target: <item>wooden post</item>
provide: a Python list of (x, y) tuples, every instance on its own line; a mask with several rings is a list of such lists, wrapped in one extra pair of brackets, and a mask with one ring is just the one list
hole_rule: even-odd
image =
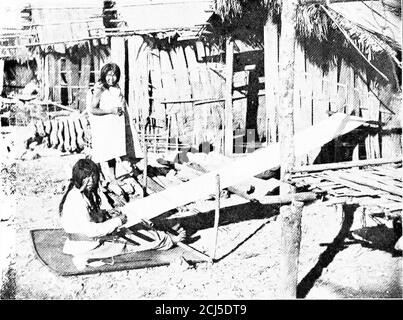
[(233, 75), (233, 59), (234, 45), (232, 40), (229, 36), (226, 41), (226, 72), (225, 95), (225, 109), (224, 114), (225, 118), (224, 123), (224, 154), (228, 156), (232, 155), (233, 149), (233, 103), (232, 99)]
[(157, 139), (158, 141), (157, 136), (157, 131), (155, 127), (154, 129), (154, 152), (157, 153)]
[[(279, 128), (281, 175), (281, 179), (284, 183), (280, 187), (280, 195), (283, 196), (290, 193), (295, 193), (295, 188), (287, 184), (292, 169), (295, 163), (295, 154), (293, 137), (294, 135), (294, 121), (293, 117), (294, 113), (293, 101), (294, 89), (294, 69), (296, 38), (295, 32), (296, 24), (296, 12), (298, 0), (283, 1), (281, 16), (282, 29), (281, 29), (279, 62), (280, 66), (280, 91)], [(301, 233), (301, 216), (303, 203), (299, 202), (292, 202), (291, 206), (283, 206), (280, 208), (281, 238), (281, 250), (283, 253), (280, 263), (280, 294), (282, 298), (296, 298), (297, 288), (298, 264), (299, 252)]]
[(281, 225), (281, 243), (280, 243), (282, 254), (280, 260), (280, 280), (279, 291), (281, 298), (286, 298), (291, 299), (296, 298), (297, 293), (298, 273), (298, 268), (301, 234), (301, 221), (304, 202), (294, 201), (289, 205), (281, 207), (279, 217)]
[(216, 178), (216, 188), (217, 186), (216, 193), (216, 202), (215, 215), (213, 231), (213, 244), (212, 248), (211, 257), (214, 262), (215, 259), (216, 251), (218, 236), (218, 230), (220, 211), (220, 177), (217, 173)]
[(145, 129), (145, 125), (146, 121), (143, 121), (142, 132), (142, 138), (144, 158), (143, 180), (143, 197), (145, 197), (147, 193), (147, 186), (148, 168), (147, 170), (148, 164), (148, 154), (145, 136), (146, 132)]
[(0, 94), (2, 93), (3, 89), (4, 73), (4, 60), (2, 59), (0, 59)]

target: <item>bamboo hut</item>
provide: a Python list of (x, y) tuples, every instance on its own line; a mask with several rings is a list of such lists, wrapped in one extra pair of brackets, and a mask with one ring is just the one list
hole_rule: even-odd
[(31, 34), (21, 29), (24, 21), (24, 17), (21, 13), (21, 8), (4, 4), (0, 7), (3, 17), (0, 23), (0, 94), (5, 95), (23, 88), (35, 75), (35, 54), (25, 46), (33, 40), (32, 34)]
[[(322, 120), (331, 112), (343, 112), (361, 117), (367, 120), (372, 120), (376, 127), (370, 131), (366, 131), (363, 138), (357, 139), (357, 132), (351, 137), (343, 137), (349, 141), (336, 141), (330, 150), (324, 154), (328, 156), (317, 159), (317, 152), (299, 161), (303, 164), (323, 161), (327, 162), (365, 158), (376, 158), (384, 156), (401, 156), (401, 126), (399, 122), (399, 108), (401, 101), (401, 26), (400, 3), (395, 1), (347, 3), (314, 3), (307, 1), (298, 6), (296, 31), (298, 42), (296, 46), (294, 99), (295, 131), (297, 132)], [(222, 29), (226, 31), (226, 36), (233, 39), (242, 38), (264, 44), (265, 54), (264, 58), (266, 83), (265, 84), (265, 100), (257, 107), (265, 112), (265, 136), (268, 142), (278, 141), (278, 93), (279, 35), (281, 34), (280, 1), (217, 1), (217, 13), (221, 16)], [(245, 25), (253, 32), (238, 31), (236, 25)]]
[[(149, 128), (148, 140), (160, 141), (153, 150), (164, 149), (173, 141), (177, 149), (183, 146), (200, 148), (205, 142), (217, 150), (225, 152), (224, 144), (229, 145), (227, 153), (249, 151), (245, 144), (253, 149), (261, 144), (278, 141), (278, 71), (279, 37), (281, 31), (280, 6), (278, 1), (214, 1), (210, 0), (164, 1), (92, 0), (83, 4), (78, 1), (70, 1), (69, 5), (41, 0), (24, 6), (22, 13), (25, 21), (19, 31), (31, 36), (26, 42), (6, 43), (1, 52), (28, 52), (34, 61), (31, 65), (40, 81), (42, 98), (83, 111), (87, 92), (97, 79), (102, 65), (110, 60), (118, 63), (123, 71), (120, 83), (138, 126)], [(401, 52), (400, 7), (387, 6), (384, 2), (306, 4), (299, 6), (296, 29), (298, 40), (295, 68), (296, 72), (295, 101), (295, 132), (321, 121), (331, 112), (342, 111), (373, 121), (373, 128), (365, 133), (362, 139), (347, 137), (347, 141), (337, 141), (320, 160), (315, 153), (299, 160), (304, 164), (320, 161), (346, 160), (354, 155), (356, 159), (401, 155), (401, 125), (397, 122), (401, 97)], [(337, 159), (336, 154), (343, 154), (343, 159)], [(225, 136), (231, 137), (224, 143)]]

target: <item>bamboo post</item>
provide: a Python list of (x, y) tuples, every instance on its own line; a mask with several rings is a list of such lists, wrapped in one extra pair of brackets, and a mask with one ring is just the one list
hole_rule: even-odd
[[(294, 96), (294, 69), (296, 38), (295, 31), (296, 19), (296, 15), (298, 0), (292, 0), (283, 2), (281, 17), (282, 26), (281, 30), (279, 64), (280, 62), (280, 92), (279, 125), (281, 176), (281, 180), (285, 183), (280, 186), (280, 195), (283, 196), (291, 193), (295, 193), (295, 188), (287, 184), (291, 171), (295, 164), (294, 131)], [(284, 298), (296, 298), (297, 290), (298, 263), (301, 235), (301, 216), (303, 203), (295, 201), (289, 206), (281, 206), (280, 211), (281, 235), (281, 250), (283, 253), (280, 260), (280, 295)]]
[(142, 138), (144, 158), (143, 180), (143, 197), (145, 197), (147, 193), (147, 186), (148, 168), (148, 154), (145, 136), (145, 123), (143, 123), (142, 132)]
[(211, 253), (211, 257), (213, 261), (215, 260), (217, 243), (218, 237), (218, 229), (220, 213), (220, 177), (217, 173), (216, 178), (216, 203), (215, 214), (213, 232), (213, 243)]
[(4, 74), (4, 60), (2, 59), (0, 59), (0, 94), (3, 90)]
[(169, 145), (170, 131), (170, 127), (171, 117), (169, 114), (168, 116), (167, 130), (166, 135), (166, 149), (165, 153), (167, 154), (169, 150)]
[(229, 36), (226, 41), (226, 72), (225, 95), (225, 109), (224, 132), (224, 154), (228, 156), (232, 154), (233, 150), (233, 103), (232, 98), (233, 76), (233, 63), (234, 45), (232, 40)]
[(154, 152), (157, 153), (157, 131), (155, 127), (154, 130)]
[(176, 132), (176, 152), (179, 152), (179, 127), (177, 115), (175, 112), (175, 116)]

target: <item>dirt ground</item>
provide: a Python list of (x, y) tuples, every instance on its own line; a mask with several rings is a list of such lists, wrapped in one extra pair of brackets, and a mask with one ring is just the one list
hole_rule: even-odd
[[(61, 228), (57, 209), (71, 172), (71, 167), (83, 154), (61, 155), (57, 150), (44, 150), (38, 159), (2, 164), (2, 180), (9, 197), (16, 197), (15, 217), (4, 218), (1, 223), (15, 229), (15, 255), (9, 255), (11, 260), (5, 283), (2, 288), (2, 298), (7, 299), (273, 299), (278, 297), (279, 284), (280, 238), (280, 223), (275, 217), (276, 207), (257, 208), (250, 204), (241, 203), (234, 196), (222, 201), (223, 207), (218, 237), (217, 256), (219, 260), (215, 264), (203, 263), (187, 268), (178, 263), (160, 267), (82, 276), (60, 277), (54, 274), (36, 258), (32, 245), (29, 230), (43, 228)], [(302, 237), (299, 267), (299, 296), (312, 299), (371, 298), (402, 298), (402, 257), (393, 251), (393, 232), (390, 225), (378, 225), (368, 217), (364, 228), (362, 217), (355, 215), (349, 232), (343, 243), (332, 243), (342, 228), (342, 217), (340, 212), (323, 202), (318, 201), (304, 207), (302, 223)], [(210, 250), (214, 211), (209, 211), (200, 217), (194, 216), (183, 218), (183, 222), (197, 226), (195, 235), (201, 238), (191, 245), (203, 252)], [(209, 201), (205, 201), (204, 206), (214, 208)]]

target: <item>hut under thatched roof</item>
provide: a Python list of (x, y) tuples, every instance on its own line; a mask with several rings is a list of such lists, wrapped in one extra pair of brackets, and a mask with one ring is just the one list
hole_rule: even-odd
[[(307, 1), (298, 6), (296, 31), (298, 40), (308, 53), (308, 58), (314, 63), (327, 70), (330, 65), (337, 63), (337, 59), (343, 59), (346, 63), (369, 73), (372, 80), (384, 82), (390, 80), (398, 90), (399, 82), (395, 77), (402, 72), (393, 72), (394, 67), (401, 68), (401, 1), (393, 0), (385, 1), (366, 1), (342, 3), (338, 1), (325, 3), (311, 3), (314, 1)], [(263, 27), (268, 15), (279, 27), (281, 33), (281, 1), (273, 0), (255, 0), (251, 1), (235, 0), (216, 0), (216, 12), (221, 18), (222, 27), (236, 37), (259, 39), (263, 43)], [(373, 67), (358, 54), (357, 48), (373, 66), (382, 71), (386, 77), (375, 71)], [(247, 25), (243, 29), (242, 34), (236, 30), (238, 25)], [(245, 33), (245, 29), (249, 29), (253, 34)]]
[[(390, 145), (396, 144), (396, 152), (401, 155), (401, 144), (400, 137), (401, 125), (396, 127), (401, 101), (401, 11), (400, 2), (392, 0), (378, 1), (367, 1), (339, 3), (343, 1), (307, 1), (298, 4), (296, 31), (297, 41), (295, 61), (295, 77), (294, 98), (295, 128), (296, 132), (313, 124), (327, 116), (329, 112), (346, 112), (377, 122), (381, 121), (379, 128), (391, 130), (398, 134)], [(266, 133), (269, 141), (278, 141), (278, 124), (277, 113), (279, 97), (278, 92), (279, 39), (281, 32), (281, 1), (257, 0), (252, 1), (234, 0), (216, 0), (216, 13), (219, 18), (214, 20), (223, 36), (247, 41), (264, 43), (265, 59), (265, 105), (267, 122)], [(378, 157), (387, 151), (388, 137), (385, 131), (382, 137), (374, 136), (365, 140), (367, 157)], [(302, 161), (313, 162), (315, 156)], [(348, 144), (358, 145), (356, 140)], [(382, 141), (376, 146), (378, 137)], [(362, 156), (357, 147), (356, 154)], [(388, 128), (394, 122), (394, 128)]]
[[(137, 120), (141, 123), (146, 118), (167, 132), (197, 145), (202, 139), (219, 141), (223, 125), (225, 74), (225, 41), (228, 35), (234, 40), (234, 54), (232, 96), (234, 108), (233, 129), (245, 136), (248, 129), (255, 130), (260, 142), (277, 140), (276, 123), (278, 64), (278, 39), (281, 32), (280, 1), (257, 0), (251, 1), (218, 1), (208, 0), (166, 1), (92, 0), (84, 4), (74, 1), (62, 4), (42, 0), (33, 2), (24, 13), (31, 20), (23, 27), (35, 35), (34, 43), (28, 48), (35, 48), (45, 98), (84, 110), (87, 90), (98, 78), (101, 66), (108, 61), (118, 62), (122, 69), (121, 86)], [(296, 60), (298, 80), (296, 98), (300, 111), (298, 130), (307, 127), (322, 119), (328, 111), (343, 110), (360, 115), (370, 112), (374, 108), (378, 110), (378, 118), (373, 111), (372, 118), (383, 119), (395, 113), (390, 106), (392, 98), (380, 99), (379, 87), (388, 93), (400, 90), (401, 46), (395, 23), (401, 20), (399, 10), (383, 7), (374, 9), (371, 2), (354, 3), (354, 9), (345, 10), (345, 4), (307, 4), (299, 7), (296, 29), (299, 43)], [(263, 37), (268, 18), (274, 27), (272, 33)], [(371, 19), (369, 13), (380, 12), (382, 8), (387, 14)], [(380, 103), (371, 102), (374, 107), (368, 107), (367, 101), (375, 94)], [(264, 58), (264, 51), (270, 51), (270, 59)], [(214, 137), (201, 136), (212, 131)], [(270, 77), (264, 75), (267, 68)]]

